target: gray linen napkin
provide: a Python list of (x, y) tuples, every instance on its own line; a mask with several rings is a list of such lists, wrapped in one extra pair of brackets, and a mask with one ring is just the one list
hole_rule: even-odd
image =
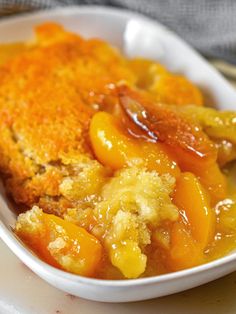
[(236, 64), (236, 1), (232, 0), (202, 0), (196, 1), (192, 0), (30, 0), (0, 0), (0, 16), (22, 12), (30, 11), (74, 4), (100, 4), (126, 8), (140, 12), (149, 16), (159, 21), (173, 30), (186, 40), (204, 55), (209, 57), (220, 58)]

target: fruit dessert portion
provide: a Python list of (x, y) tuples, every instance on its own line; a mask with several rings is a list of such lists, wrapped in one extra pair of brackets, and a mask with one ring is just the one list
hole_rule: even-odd
[(32, 42), (0, 46), (0, 169), (7, 191), (14, 201), (19, 214), (14, 230), (16, 235), (36, 254), (47, 263), (66, 271), (84, 276), (106, 279), (119, 279), (152, 276), (196, 266), (226, 254), (236, 247), (236, 199), (233, 162), (236, 157), (236, 113), (219, 111), (204, 107), (204, 98), (200, 90), (185, 77), (171, 73), (163, 66), (153, 61), (141, 59), (128, 59), (107, 43), (98, 39), (86, 39), (66, 31), (58, 24), (46, 23), (36, 27), (36, 38)]

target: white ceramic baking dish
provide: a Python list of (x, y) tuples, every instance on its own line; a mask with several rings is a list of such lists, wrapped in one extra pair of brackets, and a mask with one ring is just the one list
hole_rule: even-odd
[[(180, 38), (158, 23), (140, 15), (127, 11), (103, 7), (89, 6), (77, 6), (45, 11), (6, 19), (0, 22), (0, 42), (6, 42), (26, 40), (32, 36), (34, 26), (44, 21), (55, 21), (61, 23), (69, 30), (80, 33), (87, 37), (101, 37), (122, 50), (129, 56), (141, 56), (158, 60), (173, 71), (182, 73), (200, 86), (212, 103), (220, 109), (236, 109), (236, 92), (226, 80), (203, 58)], [(67, 273), (49, 266), (33, 254), (16, 238), (11, 229), (16, 219), (15, 213), (11, 209), (4, 195), (3, 187), (0, 199), (0, 236), (13, 252), (30, 268), (37, 274), (55, 287), (74, 295), (93, 300), (108, 302), (124, 302), (149, 299), (174, 293), (200, 285), (225, 275), (236, 270), (236, 253), (233, 252), (229, 255), (204, 265), (182, 271), (154, 277), (130, 280), (101, 280), (82, 277)]]

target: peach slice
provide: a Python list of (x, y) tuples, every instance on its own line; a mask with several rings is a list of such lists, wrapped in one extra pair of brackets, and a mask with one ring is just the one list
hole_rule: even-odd
[(205, 248), (213, 236), (215, 228), (215, 215), (213, 210), (210, 205), (210, 201), (209, 196), (207, 192), (203, 187), (197, 177), (190, 173), (186, 172), (181, 174), (179, 178), (177, 179), (175, 191), (173, 197), (173, 201), (176, 206), (181, 210), (186, 220), (186, 223), (189, 225), (193, 238), (199, 243), (200, 247)]
[(170, 106), (160, 104), (156, 104), (152, 102), (142, 94), (137, 91), (133, 90), (126, 86), (118, 86), (118, 92), (120, 103), (126, 113), (130, 118), (134, 122), (142, 129), (147, 132), (150, 137), (157, 141), (165, 143), (170, 146), (176, 148), (176, 147), (188, 153), (189, 158), (194, 158), (202, 162), (207, 162), (210, 160), (216, 160), (217, 152), (215, 146), (201, 129), (199, 125), (195, 125), (192, 121), (188, 120)]
[(43, 259), (52, 265), (73, 273), (85, 276), (93, 276), (101, 260), (102, 254), (102, 247), (99, 241), (94, 236), (90, 234), (83, 228), (77, 226), (54, 215), (44, 213), (41, 209), (35, 206), (32, 209), (20, 215), (16, 223), (15, 232), (25, 243)]
[(133, 165), (146, 167), (150, 170), (155, 170), (160, 174), (169, 173), (175, 177), (177, 177), (180, 172), (178, 167), (174, 161), (170, 158), (164, 146), (160, 143), (155, 143), (147, 142), (144, 140), (132, 138), (132, 137), (125, 133), (124, 127), (119, 120), (108, 113), (104, 112), (98, 112), (93, 117), (90, 124), (90, 139), (95, 155), (101, 163), (115, 170), (122, 168), (126, 165), (131, 166)]
[(188, 229), (183, 222), (175, 222), (170, 234), (171, 238), (171, 247), (168, 255), (167, 256), (167, 264), (172, 271), (176, 271), (196, 266), (200, 264), (204, 261), (203, 251), (193, 238), (191, 234)]
[(226, 196), (226, 181), (218, 166), (216, 161), (217, 157), (217, 150), (215, 145), (202, 130), (200, 126), (189, 119), (185, 118), (181, 112), (176, 107), (160, 104), (153, 103), (147, 96), (126, 86), (119, 86), (118, 91), (121, 106), (130, 119), (151, 138), (158, 144), (163, 143), (172, 159), (175, 160), (183, 171), (190, 171), (197, 175), (201, 181), (211, 194), (213, 204)]

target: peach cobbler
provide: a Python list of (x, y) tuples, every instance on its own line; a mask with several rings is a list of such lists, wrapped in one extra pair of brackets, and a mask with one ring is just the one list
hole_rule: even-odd
[(185, 77), (171, 73), (163, 66), (153, 61), (138, 58), (128, 59), (107, 43), (98, 39), (85, 39), (78, 35), (66, 31), (58, 24), (46, 23), (36, 27), (36, 39), (27, 43), (0, 46), (0, 169), (7, 192), (13, 199), (19, 215), (14, 229), (15, 233), (32, 251), (49, 264), (66, 271), (84, 276), (106, 279), (119, 279), (152, 276), (196, 266), (221, 256), (236, 248), (236, 192), (233, 177), (234, 170), (233, 161), (236, 157), (236, 112), (218, 111), (204, 106), (204, 98), (200, 90)]

